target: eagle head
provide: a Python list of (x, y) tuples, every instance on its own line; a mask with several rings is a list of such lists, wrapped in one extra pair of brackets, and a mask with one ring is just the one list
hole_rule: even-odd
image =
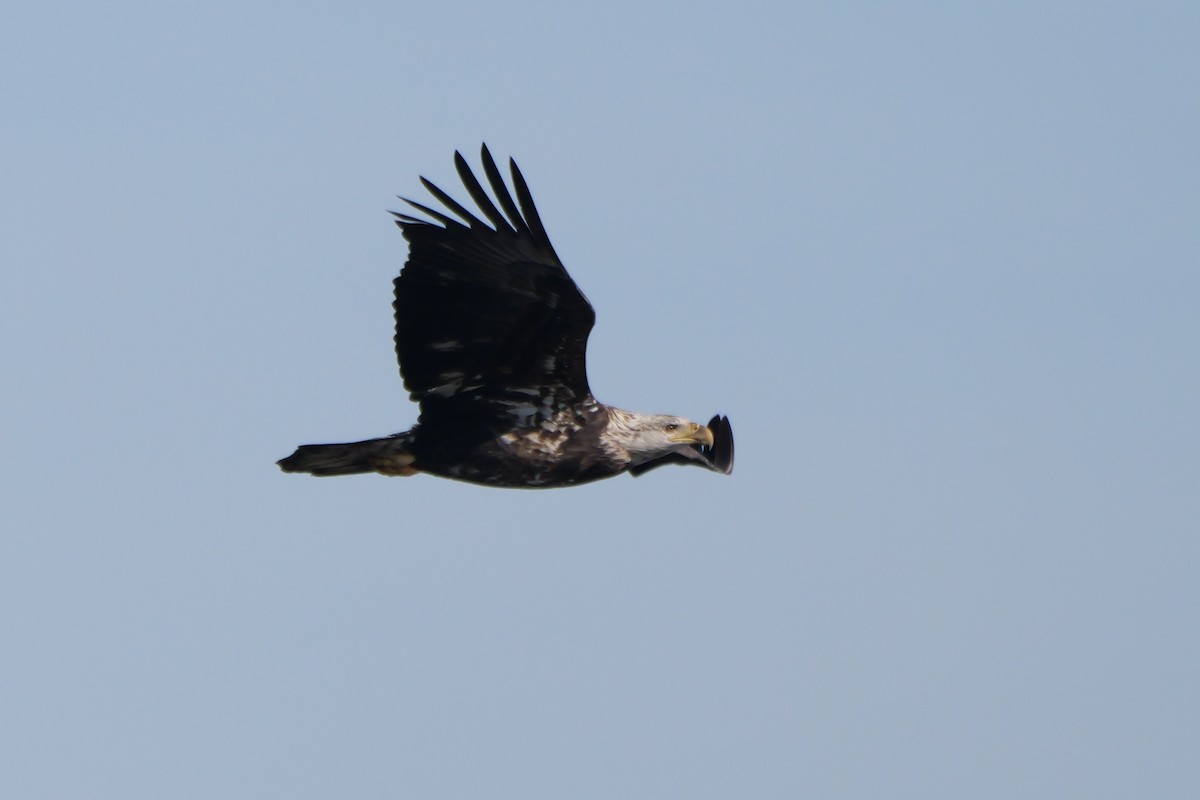
[(712, 446), (714, 441), (712, 432), (705, 426), (678, 416), (636, 414), (617, 409), (610, 409), (608, 432), (629, 454), (631, 466), (635, 466), (666, 455), (698, 446)]

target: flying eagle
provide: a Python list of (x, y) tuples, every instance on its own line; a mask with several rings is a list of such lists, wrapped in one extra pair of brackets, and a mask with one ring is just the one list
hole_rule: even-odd
[(728, 474), (733, 469), (734, 447), (729, 419), (717, 414), (706, 426), (675, 416), (634, 413), (598, 403), (589, 388), (585, 365), (586, 343), (596, 315), (555, 253), (521, 172), (509, 159), (516, 203), (485, 144), (481, 161), (496, 202), (486, 192), (460, 153), (455, 152), (456, 169), (468, 193), (490, 226), (427, 179), (421, 184), (458, 219), (419, 203), (403, 199), (429, 219), (392, 212), (410, 246), (408, 262), (394, 282), (395, 344), (404, 385), (420, 408), (419, 423), (405, 433), (353, 443), (304, 445), (277, 464), (286, 472), (304, 472), (320, 476), (375, 472), (396, 477), (422, 472), (495, 487), (553, 487), (573, 485), (628, 472), (635, 476), (664, 464), (691, 464)]

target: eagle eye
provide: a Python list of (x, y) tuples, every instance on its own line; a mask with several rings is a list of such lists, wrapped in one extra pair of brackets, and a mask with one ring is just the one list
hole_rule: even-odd
[(664, 426), (664, 430), (667, 432), (673, 432), (677, 430), (679, 426), (675, 423), (669, 423)]

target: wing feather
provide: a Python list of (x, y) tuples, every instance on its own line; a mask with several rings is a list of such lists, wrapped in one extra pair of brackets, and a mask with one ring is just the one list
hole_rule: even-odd
[(510, 167), (521, 210), (533, 237), (538, 240), (545, 241), (549, 246), (549, 239), (539, 215), (526, 182), (515, 161), (510, 158)]
[(532, 236), (519, 209), (509, 193), (505, 182), (499, 169), (485, 144), (482, 148), (482, 160), (486, 176), (509, 220), (517, 232)]
[(502, 213), (498, 210), (471, 170), (464, 157), (456, 150), (455, 155), (456, 168), (460, 177), (472, 198), (497, 231), (516, 233)]
[[(463, 227), (463, 223), (420, 203), (405, 198), (401, 198), (405, 203), (427, 215), (439, 222), (446, 228)], [(401, 220), (408, 222), (409, 221), (420, 224), (428, 224), (428, 220), (423, 220), (418, 218), (393, 212), (392, 213)]]
[[(481, 228), (485, 225), (467, 209), (456, 201), (449, 195), (426, 178), (421, 176), (420, 180), (423, 186), (442, 203), (472, 228)], [(438, 215), (444, 221), (444, 216)], [(430, 209), (424, 209), (427, 213)], [(415, 206), (418, 204), (410, 203)]]

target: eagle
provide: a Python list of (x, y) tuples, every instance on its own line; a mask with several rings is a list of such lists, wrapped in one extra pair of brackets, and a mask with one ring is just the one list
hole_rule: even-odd
[(635, 413), (597, 402), (589, 386), (585, 362), (587, 342), (596, 313), (570, 276), (552, 246), (523, 175), (512, 158), (509, 162), (515, 199), (485, 143), (481, 151), (483, 169), (495, 199), (487, 193), (460, 152), (453, 157), (459, 177), (485, 221), (423, 176), (420, 182), (446, 210), (400, 198), (423, 216), (391, 212), (409, 245), (408, 259), (394, 283), (395, 346), (404, 385), (420, 410), (417, 424), (408, 431), (360, 442), (304, 445), (276, 464), (284, 471), (324, 476), (375, 472), (392, 477), (423, 473), (490, 486), (529, 488), (572, 486), (628, 472), (635, 476), (665, 464), (695, 465), (729, 475), (735, 454), (729, 419), (718, 414), (704, 425), (673, 415)]

